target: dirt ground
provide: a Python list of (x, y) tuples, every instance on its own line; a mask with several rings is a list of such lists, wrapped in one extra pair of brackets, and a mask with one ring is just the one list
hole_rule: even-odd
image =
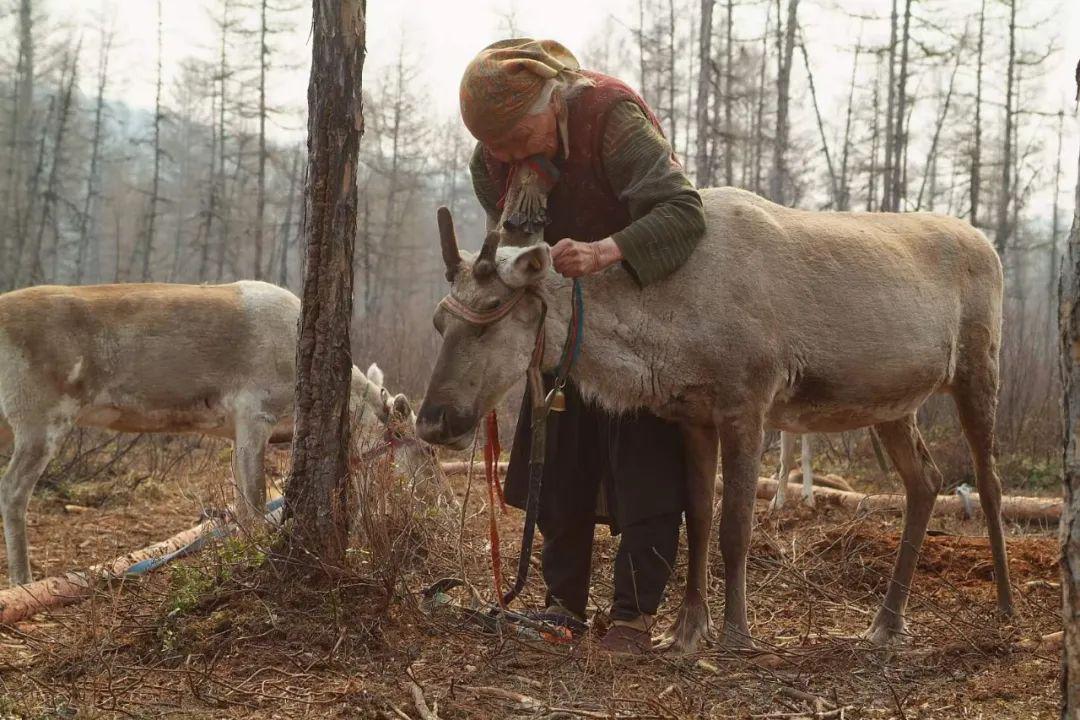
[[(322, 585), (286, 581), (266, 554), (273, 541), (256, 537), (230, 541), (148, 577), (103, 587), (91, 600), (0, 629), (0, 717), (369, 718), (954, 718), (1017, 719), (1057, 717), (1058, 650), (1031, 642), (1060, 628), (1057, 529), (1009, 526), (1008, 546), (1020, 617), (1006, 624), (996, 618), (989, 549), (980, 522), (935, 518), (920, 560), (908, 614), (909, 638), (886, 653), (859, 640), (884, 592), (899, 538), (900, 519), (889, 515), (858, 515), (837, 509), (795, 509), (775, 518), (760, 503), (750, 562), (750, 621), (760, 652), (734, 655), (711, 645), (692, 657), (613, 658), (596, 649), (594, 636), (563, 645), (504, 632), (488, 635), (444, 608), (429, 614), (418, 591), (448, 574), (466, 578), (486, 600), (491, 598), (487, 496), (479, 463), (473, 478), (453, 477), (454, 495), (466, 509), (417, 506), (405, 488), (373, 470), (347, 570)], [(113, 477), (102, 486), (37, 493), (29, 513), (35, 577), (89, 565), (147, 544), (195, 524), (205, 508), (220, 508), (231, 493), (227, 448), (209, 448), (173, 467), (167, 477), (137, 482)], [(616, 539), (599, 528), (592, 592), (594, 633), (603, 632)], [(519, 545), (521, 513), (497, 514), (505, 573), (512, 576)], [(715, 547), (711, 555), (711, 617), (722, 617), (723, 567)], [(664, 624), (673, 621), (686, 565), (683, 551), (664, 608)], [(537, 606), (543, 595), (535, 569), (521, 606)], [(285, 453), (271, 453), (270, 478), (278, 482), (285, 469)]]

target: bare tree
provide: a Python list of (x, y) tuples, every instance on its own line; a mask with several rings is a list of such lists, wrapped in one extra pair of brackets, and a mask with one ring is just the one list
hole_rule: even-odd
[(712, 53), (712, 33), (714, 0), (701, 0), (698, 52), (699, 64), (696, 103), (696, 122), (697, 126), (695, 171), (698, 186), (707, 186), (712, 184), (711, 177), (709, 142), (710, 138), (708, 130), (711, 126), (709, 111), (709, 92), (711, 83)]
[(789, 91), (797, 22), (798, 0), (788, 0), (786, 25), (780, 22), (780, 0), (777, 0), (778, 23), (777, 27), (778, 57), (776, 128), (774, 138), (773, 167), (770, 182), (769, 197), (775, 202), (786, 205), (786, 188), (788, 177), (786, 158), (789, 134)]
[[(293, 224), (293, 211), (302, 150), (298, 146), (292, 154), (292, 160), (289, 178), (289, 187), (286, 207), (281, 234), (281, 245), (279, 261), (279, 273), (278, 284), (282, 287), (288, 287), (288, 262)], [(306, 176), (303, 181), (306, 186)]]
[(911, 10), (912, 0), (905, 0), (905, 6), (901, 42), (899, 74), (896, 91), (896, 117), (893, 124), (892, 156), (889, 204), (886, 210), (896, 212), (902, 209), (906, 194), (906, 174), (907, 134), (905, 130), (905, 121), (909, 113), (907, 98), (907, 90), (909, 71), (909, 51)]
[(269, 31), (267, 15), (268, 0), (260, 0), (259, 47), (259, 94), (258, 121), (259, 125), (256, 218), (254, 235), (255, 253), (253, 278), (263, 280), (263, 265), (262, 261), (264, 238), (266, 195), (266, 123), (267, 117), (266, 86), (269, 58), (269, 50), (267, 36)]
[(884, 211), (892, 210), (891, 200), (893, 196), (892, 182), (894, 177), (893, 170), (896, 151), (894, 129), (896, 106), (896, 61), (899, 20), (897, 0), (892, 0), (890, 19), (890, 35), (887, 58), (888, 85), (887, 89), (885, 139), (885, 155), (882, 170), (882, 198), (879, 208)]
[(313, 556), (324, 564), (338, 565), (344, 562), (349, 518), (348, 463), (350, 429), (348, 405), (351, 366), (350, 335), (353, 253), (356, 228), (358, 147), (363, 131), (362, 73), (366, 46), (366, 0), (313, 0), (312, 64), (308, 95), (308, 178), (305, 191), (304, 233), (306, 257), (297, 356), (297, 377), (293, 465), (286, 491), (286, 513), (293, 519), (286, 538), (288, 555), (296, 558)]
[(725, 32), (724, 93), (724, 138), (725, 184), (729, 186), (734, 185), (734, 172), (733, 159), (735, 154), (734, 147), (733, 107), (734, 103), (733, 82), (734, 75), (733, 68), (734, 57), (733, 24), (734, 0), (728, 0), (725, 24)]
[(101, 28), (98, 63), (97, 86), (91, 144), (91, 154), (83, 205), (80, 215), (75, 274), (75, 284), (81, 284), (86, 276), (86, 264), (90, 249), (90, 237), (92, 228), (96, 227), (95, 216), (99, 170), (103, 132), (105, 97), (108, 80), (109, 61), (114, 35), (114, 27), (106, 28), (104, 21)]
[(161, 144), (161, 127), (163, 116), (162, 98), (163, 76), (162, 47), (162, 23), (161, 0), (157, 0), (157, 45), (158, 49), (153, 138), (153, 172), (141, 250), (142, 262), (142, 282), (148, 282), (151, 278), (151, 265), (156, 233), (156, 224), (161, 187), (161, 160), (163, 152)]
[(970, 222), (977, 227), (979, 226), (979, 217), (982, 163), (981, 155), (982, 147), (982, 98), (985, 34), (986, 0), (982, 0), (980, 8), (977, 47), (976, 87), (974, 102), (975, 118), (974, 116), (973, 139), (969, 178), (970, 211), (969, 216)]
[(1014, 95), (1014, 84), (1016, 77), (1016, 0), (1007, 0), (1009, 8), (1009, 21), (1008, 26), (1009, 44), (1005, 98), (1001, 189), (997, 209), (997, 221), (995, 226), (994, 243), (999, 255), (1004, 256), (1011, 231), (1009, 210), (1012, 198), (1014, 163), (1013, 131), (1014, 113), (1013, 109)]
[[(71, 113), (73, 91), (76, 81), (80, 46), (65, 54), (56, 104), (56, 122), (52, 145), (51, 162), (40, 204), (40, 213), (33, 237), (19, 265), (22, 271), (22, 284), (32, 284), (46, 279), (41, 262), (41, 254), (46, 228), (55, 225), (52, 215), (58, 197), (60, 176), (64, 161), (65, 142)], [(43, 171), (45, 143), (43, 139), (39, 153), (38, 169), (33, 174), (38, 178)], [(54, 253), (59, 239), (54, 231)]]
[[(1080, 355), (1077, 350), (1080, 346), (1080, 173), (1074, 197), (1074, 213), (1071, 231), (1065, 254), (1061, 277), (1060, 326), (1060, 357), (1063, 379), (1063, 413), (1064, 423), (1063, 458), (1064, 510), (1060, 525), (1064, 634), (1062, 686), (1062, 718), (1072, 719), (1080, 716)], [(1077, 68), (1078, 97), (1080, 97), (1080, 64)]]

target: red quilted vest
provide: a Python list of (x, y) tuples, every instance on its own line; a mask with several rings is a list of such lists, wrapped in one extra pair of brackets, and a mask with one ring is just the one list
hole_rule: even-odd
[[(591, 71), (581, 71), (596, 84), (585, 89), (568, 102), (568, 132), (570, 151), (569, 158), (558, 157), (554, 162), (562, 174), (548, 196), (547, 212), (550, 221), (544, 232), (545, 241), (551, 245), (566, 237), (593, 243), (629, 226), (631, 219), (627, 204), (619, 199), (608, 182), (602, 164), (603, 136), (610, 110), (619, 102), (630, 101), (639, 106), (657, 129), (662, 132), (658, 119), (638, 93), (618, 79)], [(495, 159), (485, 148), (484, 157), (491, 180), (497, 188), (505, 188), (510, 166)]]

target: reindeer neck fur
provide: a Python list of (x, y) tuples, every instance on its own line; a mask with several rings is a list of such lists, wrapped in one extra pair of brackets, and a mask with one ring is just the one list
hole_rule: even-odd
[[(648, 311), (643, 293), (623, 268), (616, 266), (603, 272), (582, 279), (584, 303), (584, 337), (579, 357), (572, 370), (571, 377), (585, 398), (612, 412), (623, 413), (645, 408), (657, 410), (669, 404), (679, 389), (665, 381), (664, 360), (677, 342), (669, 325), (658, 321), (655, 313)], [(545, 327), (546, 339), (543, 367), (545, 372), (553, 372), (558, 366), (571, 315), (572, 281), (551, 272), (539, 289), (548, 307)]]

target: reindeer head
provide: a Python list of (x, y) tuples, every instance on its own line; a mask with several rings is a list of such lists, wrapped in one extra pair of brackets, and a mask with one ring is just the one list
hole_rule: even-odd
[(524, 374), (529, 362), (542, 314), (539, 288), (551, 265), (549, 249), (544, 244), (521, 248), (498, 248), (498, 235), (489, 235), (477, 257), (459, 253), (450, 212), (440, 207), (438, 215), (443, 257), (451, 290), (435, 311), (434, 325), (442, 337), (442, 344), (418, 417), (417, 432), (424, 441), (459, 448), (467, 446), (479, 421)]

